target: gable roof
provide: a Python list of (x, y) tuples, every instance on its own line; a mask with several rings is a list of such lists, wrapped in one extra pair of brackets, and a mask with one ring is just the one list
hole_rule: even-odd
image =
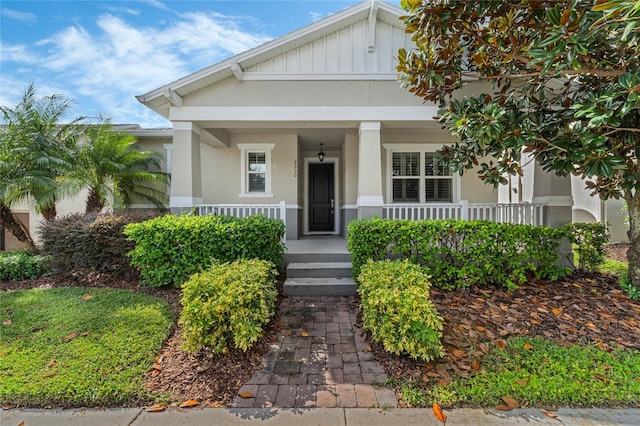
[(383, 22), (391, 26), (405, 30), (399, 17), (405, 14), (403, 10), (383, 1), (375, 0), (367, 0), (295, 31), (196, 72), (144, 94), (136, 97), (139, 101), (165, 118), (169, 118), (169, 107), (174, 106), (182, 106), (182, 97), (195, 92), (235, 75), (237, 79), (241, 81), (243, 71), (330, 34), (338, 31), (360, 21), (367, 20), (369, 25), (367, 42), (370, 51), (374, 48), (376, 27), (378, 21)]

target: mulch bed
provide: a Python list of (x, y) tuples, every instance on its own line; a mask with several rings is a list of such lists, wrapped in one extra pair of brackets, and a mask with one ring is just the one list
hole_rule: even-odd
[[(511, 291), (497, 287), (474, 288), (447, 292), (432, 288), (432, 300), (444, 320), (443, 340), (447, 355), (437, 362), (427, 364), (385, 352), (381, 345), (371, 341), (372, 351), (391, 377), (415, 378), (427, 385), (435, 383), (448, 383), (455, 377), (471, 377), (481, 366), (473, 362), (494, 347), (501, 347), (507, 338), (515, 336), (539, 336), (566, 345), (581, 343), (593, 343), (606, 350), (617, 347), (640, 350), (640, 304), (628, 298), (620, 288), (616, 278), (598, 274), (575, 274), (557, 282), (549, 283), (533, 279), (519, 290)], [(260, 366), (261, 359), (275, 333), (275, 319), (263, 337), (254, 348), (246, 353), (235, 351), (222, 355), (217, 355), (205, 350), (195, 355), (181, 350), (182, 338), (181, 330), (177, 327), (167, 341), (153, 368), (149, 370), (147, 386), (152, 392), (172, 392), (174, 402), (194, 399), (207, 406), (228, 406), (240, 388)], [(64, 286), (89, 286), (128, 289), (148, 293), (167, 301), (177, 318), (180, 311), (180, 291), (175, 288), (152, 288), (141, 286), (137, 278), (125, 279), (99, 274), (76, 274), (45, 277), (31, 281), (0, 283), (0, 290)], [(608, 245), (607, 250), (609, 258), (626, 261), (626, 245)]]

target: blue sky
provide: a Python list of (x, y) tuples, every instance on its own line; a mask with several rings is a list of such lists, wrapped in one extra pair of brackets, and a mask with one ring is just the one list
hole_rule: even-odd
[[(108, 113), (116, 123), (137, 123), (145, 127), (167, 127), (171, 124), (139, 103), (134, 97), (177, 79), (359, 3), (359, 0), (306, 0), (166, 1), (152, 0), (130, 1), (22, 1), (1, 0), (0, 5), (0, 105), (13, 106), (20, 98), (29, 83), (34, 83), (40, 97), (56, 93), (66, 95), (75, 101), (74, 116), (94, 116)], [(400, 1), (389, 1), (397, 6)]]

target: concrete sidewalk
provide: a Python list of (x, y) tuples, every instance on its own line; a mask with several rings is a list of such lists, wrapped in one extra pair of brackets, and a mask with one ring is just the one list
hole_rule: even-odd
[[(137, 408), (123, 409), (93, 410), (44, 410), (14, 409), (0, 411), (0, 426), (17, 426), (24, 422), (24, 426), (55, 426), (98, 425), (118, 426), (235, 425), (257, 424), (286, 426), (293, 425), (365, 426), (388, 425), (400, 426), (405, 425), (416, 425), (433, 426), (442, 425), (434, 416), (431, 409), (410, 409), (314, 408), (310, 409), (300, 408), (212, 408), (172, 409), (159, 413), (149, 413)], [(561, 409), (555, 412), (556, 419), (548, 418), (540, 409), (518, 409), (507, 412), (477, 409), (444, 410), (448, 418), (447, 425), (451, 426), (460, 425), (477, 426), (488, 425), (509, 426), (517, 424), (544, 425), (590, 425), (607, 426), (612, 425), (635, 426), (640, 425), (640, 409)]]

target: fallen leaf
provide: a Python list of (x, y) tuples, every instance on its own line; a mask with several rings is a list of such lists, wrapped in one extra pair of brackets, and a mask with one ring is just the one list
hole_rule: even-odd
[(544, 415), (550, 418), (555, 419), (558, 417), (557, 415), (546, 411), (541, 411)]
[(525, 343), (523, 347), (524, 347), (525, 350), (532, 350), (534, 349), (533, 345), (529, 344), (530, 343)]
[(16, 426), (25, 426), (25, 422), (23, 421), (22, 421)]
[(590, 322), (586, 322), (585, 325), (586, 326), (593, 329), (597, 329), (597, 326)]
[(41, 330), (45, 329), (45, 326), (39, 326), (34, 328), (33, 327), (32, 332), (42, 331)]
[(191, 399), (181, 403), (179, 406), (181, 408), (187, 408), (196, 406), (200, 404), (198, 401)]
[(3, 321), (2, 324), (5, 325), (9, 325), (13, 322), (9, 319), (7, 319)]
[(364, 348), (364, 352), (372, 352), (372, 349), (370, 345), (366, 345)]
[(166, 410), (166, 405), (162, 404), (157, 404), (155, 405), (154, 405), (145, 409), (145, 411), (150, 412), (160, 412)]
[(520, 405), (517, 400), (509, 396), (503, 396), (502, 399), (505, 403), (505, 404), (511, 408), (518, 408), (521, 406)]
[(306, 331), (300, 331), (300, 336), (307, 337), (309, 336), (309, 333)]
[(495, 341), (494, 342), (495, 346), (499, 348), (500, 349), (504, 349), (506, 346), (506, 342), (504, 340), (500, 339)]
[(91, 330), (87, 330), (87, 331), (81, 333), (80, 336), (85, 337), (91, 333)]
[(71, 340), (72, 340), (78, 336), (78, 333), (76, 332), (72, 332), (72, 333), (66, 336), (62, 339), (63, 342), (67, 342)]
[(81, 300), (86, 301), (87, 301), (93, 298), (95, 296), (91, 294), (87, 294), (81, 298)]
[(256, 396), (253, 393), (249, 392), (243, 392), (238, 395), (242, 398), (253, 398)]
[(516, 380), (515, 383), (522, 387), (526, 386), (528, 382), (526, 381), (528, 380), (524, 380), (520, 379), (522, 380)]
[(2, 409), (5, 410), (9, 410), (15, 408), (15, 406), (10, 404), (2, 404)]
[(440, 406), (436, 403), (434, 403), (433, 406), (433, 411), (435, 416), (438, 420), (444, 424), (446, 424), (447, 417)]
[(288, 330), (284, 330), (286, 331), (282, 334), (286, 337), (287, 337), (291, 335), (291, 330), (290, 329)]
[(485, 327), (481, 326), (476, 326), (476, 330), (480, 332), (484, 332), (485, 331)]
[(595, 379), (600, 381), (604, 383), (608, 383), (609, 381), (610, 380), (606, 377), (602, 375), (598, 374), (595, 374), (593, 375)]
[(476, 371), (480, 370), (481, 366), (481, 363), (477, 360), (473, 360), (471, 364), (471, 367)]
[(552, 312), (557, 316), (559, 316), (563, 313), (562, 312), (560, 309), (556, 308), (552, 308)]
[(514, 408), (507, 406), (509, 405), (498, 405), (494, 407), (496, 408), (494, 409), (501, 411), (508, 411), (513, 409)]
[(48, 365), (46, 366), (51, 367), (55, 366), (56, 362), (57, 362), (56, 359), (52, 359)]

